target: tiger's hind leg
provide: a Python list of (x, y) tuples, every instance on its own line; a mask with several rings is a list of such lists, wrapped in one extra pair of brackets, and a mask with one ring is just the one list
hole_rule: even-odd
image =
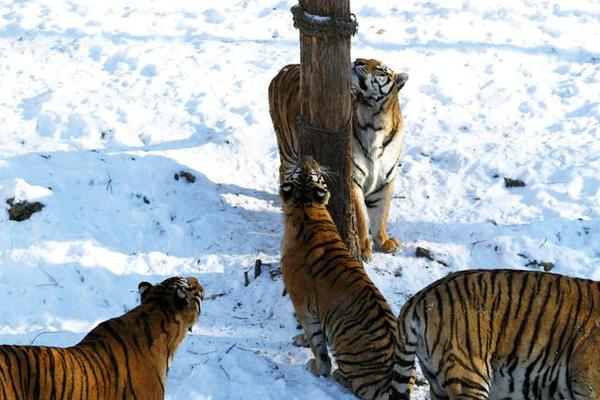
[(458, 383), (453, 383), (446, 388), (448, 395), (449, 400), (489, 400), (489, 393), (487, 390), (479, 389), (471, 387), (466, 387)]
[(446, 393), (438, 382), (435, 375), (426, 368), (421, 363), (421, 369), (428, 383), (430, 388), (429, 392), (430, 400), (450, 400)]
[(392, 391), (397, 399), (409, 399), (416, 379), (415, 349), (401, 340), (398, 345), (396, 351), (395, 361), (393, 369), (393, 378), (391, 383)]
[(361, 252), (361, 256), (362, 260), (367, 262), (372, 260), (372, 252), (371, 243), (368, 236), (368, 231), (367, 212), (365, 209), (365, 204), (362, 189), (355, 183), (353, 186), (353, 201), (357, 231), (359, 238), (359, 244)]
[(376, 247), (385, 253), (392, 253), (398, 250), (401, 244), (395, 237), (388, 237), (386, 225), (389, 214), (390, 204), (393, 192), (393, 181), (390, 181), (379, 189), (365, 197), (365, 202), (368, 212), (371, 231)]
[(432, 391), (437, 399), (462, 400), (488, 400), (490, 396), (490, 389), (492, 382), (492, 377), (489, 375), (493, 369), (491, 365), (477, 357), (471, 357), (467, 359), (462, 352), (458, 353), (450, 352), (443, 355), (442, 359), (432, 365), (425, 365), (421, 361), (421, 368), (430, 385)]
[(319, 317), (316, 311), (298, 312), (298, 318), (304, 330), (306, 338), (315, 358), (308, 360), (307, 367), (314, 375), (322, 375), (326, 376), (330, 374), (331, 370), (331, 361), (329, 357), (327, 347), (325, 335), (321, 328)]
[(577, 400), (600, 400), (600, 361), (598, 357), (598, 350), (600, 347), (600, 329), (596, 327), (591, 334), (575, 352), (569, 367), (569, 377), (575, 395)]
[(411, 394), (416, 378), (416, 363), (417, 337), (410, 333), (410, 321), (406, 314), (401, 314), (397, 323), (397, 334), (398, 340), (395, 352), (395, 359), (390, 391), (390, 399), (406, 400), (410, 399)]
[(479, 372), (465, 370), (461, 368), (451, 368), (440, 381), (441, 385), (445, 390), (447, 395), (450, 400), (488, 400), (490, 395), (489, 391), (491, 380)]

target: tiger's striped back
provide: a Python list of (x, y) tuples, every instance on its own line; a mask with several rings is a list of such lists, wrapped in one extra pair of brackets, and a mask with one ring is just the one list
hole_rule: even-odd
[(135, 399), (146, 400), (163, 399), (168, 368), (170, 362), (187, 331), (196, 321), (199, 315), (203, 289), (195, 278), (170, 278), (155, 286), (145, 282), (141, 283), (142, 304), (120, 317), (104, 321), (86, 335), (82, 341), (73, 347), (63, 348), (36, 346), (18, 346), (0, 345), (0, 398), (4, 400), (19, 400), (58, 399), (81, 400)]
[(326, 207), (329, 194), (318, 165), (311, 159), (306, 159), (296, 168), (286, 171), (284, 183), (281, 187), (285, 229), (282, 245), (282, 256), (281, 263), (284, 282), (315, 358), (309, 362), (309, 370), (318, 375), (329, 375), (331, 367), (327, 344), (331, 347), (339, 368), (334, 373), (335, 378), (359, 397), (365, 399), (388, 399), (392, 379), (396, 342), (396, 320), (383, 296), (370, 279), (360, 262), (353, 257), (341, 240)]
[(395, 369), (398, 376), (396, 389), (401, 393), (400, 399), (408, 399), (414, 379), (414, 361), (417, 356), (424, 374), (430, 383), (433, 398), (506, 399), (600, 399), (600, 283), (593, 281), (540, 272), (508, 270), (471, 270), (453, 274), (436, 282), (414, 295), (403, 307), (398, 322), (400, 341)]

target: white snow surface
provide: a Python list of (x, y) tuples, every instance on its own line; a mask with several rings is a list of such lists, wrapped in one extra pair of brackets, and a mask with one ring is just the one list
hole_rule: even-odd
[[(144, 279), (155, 283), (175, 274), (198, 276), (211, 299), (205, 301), (201, 319), (180, 347), (168, 376), (167, 399), (348, 399), (353, 397), (330, 378), (315, 378), (304, 368), (310, 350), (293, 347), (290, 338), (298, 333), (292, 307), (279, 275), (279, 247), (283, 228), (277, 193), (278, 152), (267, 105), (267, 84), (283, 65), (299, 61), (298, 32), (293, 28), (290, 8), (296, 1), (264, 0), (151, 1), (131, 0), (0, 0), (0, 281), (0, 343), (67, 346), (77, 342), (100, 321), (119, 315), (138, 304), (137, 284)], [(542, 269), (533, 261), (554, 263), (554, 272), (600, 280), (600, 11), (598, 0), (481, 2), (476, 0), (408, 1), (371, 0), (350, 2), (359, 23), (359, 33), (352, 39), (352, 57), (379, 58), (394, 70), (411, 76), (400, 96), (405, 118), (405, 152), (398, 172), (388, 229), (405, 244), (394, 256), (377, 253), (365, 267), (397, 313), (408, 297), (429, 283), (453, 271), (475, 268)], [(9, 221), (6, 199), (42, 201), (46, 207), (24, 222)], [(243, 272), (252, 274), (256, 258), (264, 262), (263, 274), (244, 287)], [(441, 263), (414, 256), (417, 245), (428, 248)], [(525, 188), (506, 188), (503, 177), (523, 180)], [(186, 170), (197, 178), (193, 184), (174, 175)], [(425, 399), (428, 388), (420, 385), (414, 398)]]

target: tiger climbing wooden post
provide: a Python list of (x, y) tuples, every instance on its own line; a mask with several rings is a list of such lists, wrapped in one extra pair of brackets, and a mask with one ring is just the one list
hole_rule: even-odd
[(300, 134), (299, 155), (311, 155), (319, 164), (327, 167), (332, 172), (326, 179), (332, 195), (328, 208), (342, 239), (356, 258), (360, 257), (356, 236), (355, 221), (352, 198), (352, 176), (353, 170), (351, 140), (352, 132), (352, 108), (350, 66), (350, 38), (356, 32), (357, 24), (350, 12), (349, 0), (300, 0), (299, 5), (292, 8), (294, 24), (300, 31), (300, 54), (301, 64), (300, 87), (300, 113), (296, 124)]

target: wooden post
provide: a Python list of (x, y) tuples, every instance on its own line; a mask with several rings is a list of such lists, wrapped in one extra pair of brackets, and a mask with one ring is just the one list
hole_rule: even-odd
[[(300, 57), (301, 63), (300, 94), (300, 115), (298, 126), (300, 137), (300, 155), (310, 155), (321, 165), (329, 168), (331, 174), (326, 180), (331, 193), (331, 199), (328, 207), (340, 235), (352, 253), (359, 257), (359, 247), (357, 243), (352, 195), (352, 174), (353, 168), (351, 142), (351, 129), (352, 107), (350, 73), (350, 39), (353, 32), (344, 34), (339, 32), (315, 33), (296, 24), (300, 29)], [(351, 21), (349, 0), (299, 0), (300, 10), (304, 11), (305, 19), (323, 21), (323, 16), (331, 19)]]

